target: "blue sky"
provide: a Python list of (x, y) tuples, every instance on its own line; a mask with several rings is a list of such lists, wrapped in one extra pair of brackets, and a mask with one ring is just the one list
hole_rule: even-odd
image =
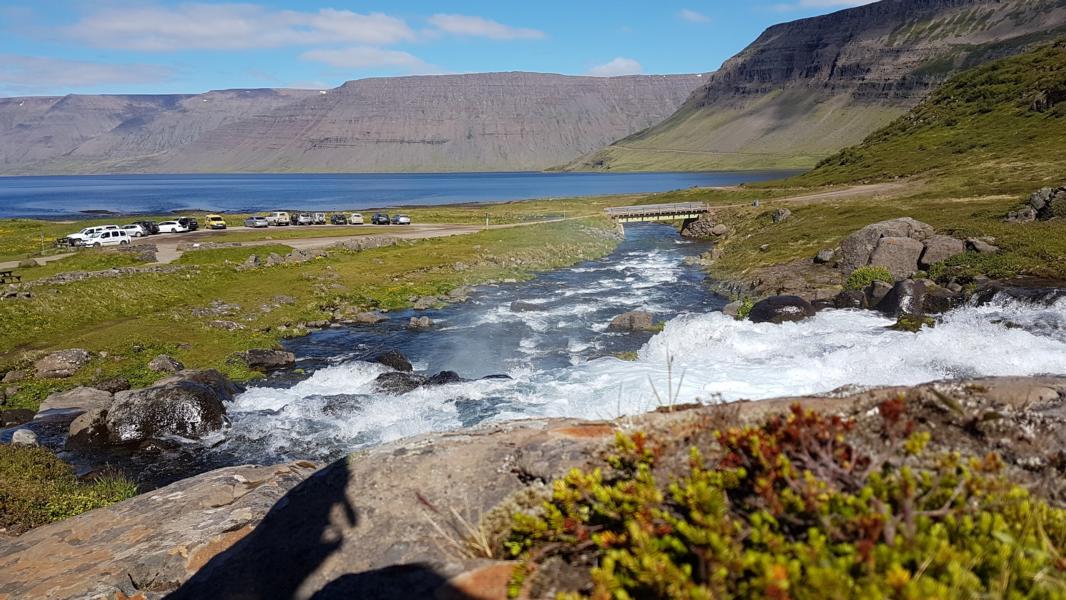
[(507, 2), (494, 1), (440, 2), (418, 1), (394, 2), (303, 1), (193, 2), (102, 0), (41, 0), (26, 2), (0, 1), (0, 96), (82, 93), (194, 93), (215, 89), (261, 87), (331, 88), (351, 79), (374, 76), (516, 70), (606, 76), (640, 73), (691, 73), (711, 71), (750, 42), (769, 25), (864, 4), (872, 0), (749, 0), (742, 2), (697, 0), (642, 2), (636, 0)]

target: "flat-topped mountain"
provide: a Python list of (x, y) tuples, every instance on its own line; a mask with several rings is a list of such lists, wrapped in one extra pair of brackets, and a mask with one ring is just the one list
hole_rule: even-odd
[(0, 175), (135, 172), (401, 172), (538, 170), (572, 160), (610, 142), (656, 124), (674, 112), (703, 80), (700, 75), (639, 76), (603, 78), (517, 72), (362, 79), (325, 91), (268, 89), (219, 91), (196, 95), (128, 96), (79, 96), (0, 99)]
[(665, 122), (619, 141), (570, 165), (574, 169), (625, 170), (806, 167), (843, 147), (859, 142), (868, 134), (906, 112), (952, 74), (984, 62), (1020, 52), (1030, 44), (1066, 33), (1066, 3), (1062, 0), (884, 0), (877, 3), (773, 26), (744, 50), (729, 60)]

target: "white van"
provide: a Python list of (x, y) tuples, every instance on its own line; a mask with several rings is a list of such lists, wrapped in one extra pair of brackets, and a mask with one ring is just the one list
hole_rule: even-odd
[(127, 245), (131, 243), (131, 239), (128, 233), (120, 228), (115, 230), (107, 230), (99, 232), (90, 237), (86, 245), (94, 247), (110, 246)]
[(119, 230), (119, 226), (115, 225), (105, 225), (103, 226), (98, 226), (85, 228), (78, 232), (67, 236), (68, 243), (71, 245), (86, 245), (92, 237), (101, 232)]
[(287, 226), (291, 224), (291, 220), (289, 214), (283, 211), (276, 211), (268, 214), (266, 218), (269, 225), (278, 226)]

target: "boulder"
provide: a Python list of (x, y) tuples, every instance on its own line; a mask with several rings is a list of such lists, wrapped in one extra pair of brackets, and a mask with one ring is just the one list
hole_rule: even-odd
[(996, 246), (989, 243), (983, 240), (975, 238), (966, 239), (966, 246), (967, 250), (979, 253), (980, 254), (993, 254), (998, 253), (1000, 249)]
[(388, 318), (377, 312), (359, 312), (352, 316), (352, 322), (359, 324), (375, 324), (386, 320)]
[(923, 303), (923, 310), (924, 314), (937, 314), (946, 312), (959, 306), (962, 302), (962, 298), (961, 294), (945, 287), (940, 286), (930, 282), (926, 287)]
[(425, 296), (424, 297), (420, 297), (414, 300), (412, 309), (421, 311), (428, 310), (435, 307), (440, 301), (436, 296)]
[(106, 391), (113, 394), (118, 392), (127, 390), (131, 388), (129, 381), (125, 378), (119, 377), (98, 380), (93, 382), (92, 387), (101, 390)]
[(7, 372), (6, 372), (0, 383), (8, 384), (11, 383), (16, 383), (25, 379), (29, 376), (25, 371), (19, 370), (12, 370)]
[(1019, 210), (1009, 212), (1005, 221), (1012, 223), (1026, 223), (1035, 221), (1038, 217), (1038, 212), (1030, 206), (1027, 206)]
[(864, 291), (866, 298), (866, 307), (876, 307), (888, 294), (892, 289), (892, 285), (882, 281), (873, 281)]
[(32, 259), (24, 259), (18, 262), (18, 268), (23, 269), (34, 268), (39, 266), (39, 264), (36, 260)]
[(776, 224), (783, 222), (789, 219), (792, 214), (790, 210), (786, 208), (778, 208), (773, 211), (772, 216), (772, 222)]
[(386, 366), (401, 372), (411, 372), (413, 367), (408, 358), (401, 352), (393, 350), (389, 350), (378, 354), (372, 358), (372, 361)]
[(154, 358), (148, 363), (147, 367), (151, 370), (158, 372), (175, 373), (184, 369), (184, 365), (169, 355), (159, 355)]
[(432, 385), (444, 385), (448, 384), (468, 382), (469, 380), (462, 377), (457, 373), (453, 371), (441, 371), (428, 378), (425, 384)]
[(922, 242), (911, 238), (903, 237), (882, 237), (870, 257), (869, 265), (875, 267), (885, 267), (897, 280), (909, 277), (918, 270), (918, 261), (923, 252), (924, 247)]
[(715, 225), (711, 228), (711, 233), (715, 236), (723, 236), (729, 233), (729, 228), (725, 225), (720, 223)]
[(244, 269), (251, 269), (258, 268), (261, 264), (259, 256), (255, 254), (250, 254), (240, 266)]
[(834, 297), (833, 302), (833, 306), (838, 309), (859, 308), (867, 308), (867, 302), (866, 295), (862, 291), (854, 290), (844, 290)]
[(420, 317), (411, 317), (408, 324), (407, 328), (415, 330), (423, 330), (431, 328), (433, 324), (433, 320), (426, 316)]
[(803, 320), (814, 315), (816, 311), (808, 301), (798, 296), (772, 296), (756, 303), (749, 314), (749, 320), (755, 323), (773, 323), (778, 324)]
[(68, 430), (68, 435), (65, 446), (68, 449), (88, 449), (107, 445), (109, 438), (107, 424), (107, 409), (97, 408), (81, 414), (70, 423)]
[(18, 429), (13, 432), (11, 440), (11, 444), (17, 446), (38, 446), (39, 444), (37, 434), (33, 431), (29, 429)]
[(833, 262), (835, 257), (835, 251), (832, 249), (823, 249), (818, 252), (814, 258), (814, 262), (817, 264), (828, 264)]
[(264, 349), (252, 349), (250, 350), (238, 353), (239, 358), (250, 368), (261, 371), (269, 371), (279, 369), (292, 367), (295, 363), (295, 357), (294, 353), (280, 350)]
[(86, 349), (69, 349), (52, 353), (34, 362), (34, 370), (37, 377), (46, 379), (65, 378), (73, 375), (91, 360), (91, 355)]
[(545, 310), (545, 309), (542, 305), (518, 300), (511, 302), (510, 307), (510, 312), (537, 312)]
[(844, 239), (841, 244), (841, 266), (848, 273), (860, 267), (870, 264), (871, 257), (876, 249), (881, 238), (888, 237), (900, 237), (923, 241), (933, 236), (935, 232), (931, 226), (908, 217), (904, 217), (876, 223), (866, 226)]
[(722, 312), (726, 315), (735, 318), (737, 318), (740, 310), (743, 305), (743, 301), (735, 301), (727, 304), (723, 307)]
[(113, 396), (109, 391), (86, 387), (78, 387), (67, 391), (54, 393), (48, 396), (40, 405), (38, 411), (39, 415), (52, 411), (86, 412), (95, 409), (106, 409), (112, 404)]
[(164, 436), (173, 435), (189, 438), (198, 438), (210, 432), (220, 429), (225, 423), (225, 402), (230, 401), (239, 389), (216, 370), (201, 371), (184, 371), (177, 375), (162, 380), (152, 387), (121, 392), (116, 395), (106, 417), (108, 441), (113, 444), (137, 443)]
[(651, 313), (644, 311), (630, 311), (617, 316), (610, 322), (608, 329), (615, 331), (651, 331), (655, 330), (654, 317)]
[(1035, 213), (1035, 217), (1042, 220), (1050, 219), (1056, 216), (1062, 216), (1066, 215), (1066, 187), (1048, 188), (1043, 188), (1032, 193), (1029, 199), (1029, 206)]
[(966, 249), (966, 243), (950, 236), (940, 235), (935, 235), (924, 242), (924, 250), (919, 260), (919, 267), (923, 269), (927, 269), (936, 263), (944, 261), (957, 255), (965, 253)]
[(682, 227), (680, 234), (684, 237), (693, 238), (708, 238), (715, 235), (712, 231), (716, 224), (715, 217), (712, 213), (703, 213), (699, 218), (685, 222)]
[(375, 386), (380, 392), (398, 395), (405, 394), (426, 384), (427, 380), (425, 377), (408, 372), (396, 371), (382, 373), (375, 380)]
[(906, 279), (895, 283), (891, 290), (876, 306), (877, 310), (897, 319), (900, 315), (924, 315), (925, 292), (928, 284), (927, 280), (914, 280)]

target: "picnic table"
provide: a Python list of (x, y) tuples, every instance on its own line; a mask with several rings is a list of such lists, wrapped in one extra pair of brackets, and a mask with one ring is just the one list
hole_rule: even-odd
[(0, 270), (0, 284), (4, 284), (15, 283), (21, 282), (21, 276), (17, 275), (11, 270)]

